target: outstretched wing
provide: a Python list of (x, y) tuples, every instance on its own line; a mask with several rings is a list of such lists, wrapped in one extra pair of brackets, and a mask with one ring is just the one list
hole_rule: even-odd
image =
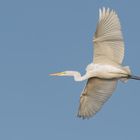
[(78, 117), (82, 117), (84, 120), (84, 118), (88, 118), (94, 115), (100, 110), (103, 105), (112, 94), (115, 89), (117, 83), (117, 79), (113, 79), (109, 80), (96, 78), (91, 78), (89, 79), (88, 79), (87, 83), (80, 98), (80, 104), (78, 112)]
[(100, 8), (99, 13), (99, 22), (98, 22), (96, 31), (94, 37), (93, 41), (94, 43), (94, 57), (93, 59), (94, 63), (109, 64), (118, 64), (118, 65), (122, 63), (124, 55), (124, 44), (123, 37), (122, 35), (120, 22), (118, 17), (116, 13), (112, 10), (107, 9), (103, 8), (102, 11)]

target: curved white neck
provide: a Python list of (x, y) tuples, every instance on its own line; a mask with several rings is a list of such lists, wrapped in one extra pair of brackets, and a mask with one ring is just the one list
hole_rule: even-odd
[(85, 80), (89, 78), (87, 75), (88, 74), (86, 74), (82, 76), (81, 75), (79, 72), (75, 71), (76, 72), (73, 72), (72, 76), (74, 76), (74, 80), (77, 81), (81, 81)]

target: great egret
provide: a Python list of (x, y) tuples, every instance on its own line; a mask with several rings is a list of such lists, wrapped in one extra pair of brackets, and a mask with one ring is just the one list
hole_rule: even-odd
[(129, 79), (133, 79), (140, 80), (140, 77), (131, 75), (131, 71), (128, 66), (123, 66), (121, 65), (123, 60), (124, 54), (124, 44), (123, 37), (122, 35), (120, 22), (118, 16), (114, 10), (107, 9), (103, 7), (102, 9), (99, 9), (99, 20), (97, 26), (96, 32), (95, 32), (93, 40), (94, 44), (94, 55), (93, 62), (87, 66), (86, 70), (86, 74), (82, 76), (79, 72), (75, 71), (67, 71), (51, 74), (49, 75), (54, 76), (73, 76), (75, 81), (82, 81), (88, 79), (85, 87), (81, 95), (80, 100), (80, 104), (78, 112), (78, 116), (84, 118), (88, 118), (94, 115), (100, 110), (102, 106), (112, 94), (115, 89), (118, 80), (124, 81), (125, 82)]

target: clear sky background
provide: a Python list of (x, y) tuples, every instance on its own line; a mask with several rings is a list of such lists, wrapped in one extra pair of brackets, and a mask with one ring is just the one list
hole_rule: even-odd
[(77, 140), (125, 140), (140, 139), (140, 82), (138, 81), (131, 80), (126, 84), (119, 82), (117, 90), (96, 116), (88, 120), (83, 120), (76, 117), (77, 111), (79, 104), (79, 97), (84, 86), (85, 82), (74, 82), (73, 78), (60, 77), (49, 77), (48, 73), (58, 72), (66, 70), (77, 70), (84, 74), (86, 66), (92, 61), (93, 48), (92, 41), (93, 35), (95, 31), (98, 18), (98, 9), (104, 6), (115, 9), (120, 17), (126, 48), (124, 63), (132, 68), (133, 73), (140, 75), (140, 21), (140, 1), (136, 1), (92, 0), (38, 0), (1, 0), (0, 3), (0, 140)]

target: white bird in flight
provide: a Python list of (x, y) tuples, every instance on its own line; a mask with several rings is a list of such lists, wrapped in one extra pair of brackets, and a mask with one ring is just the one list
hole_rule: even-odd
[(75, 71), (67, 71), (51, 74), (49, 75), (54, 76), (73, 76), (75, 81), (80, 81), (87, 80), (86, 86), (82, 92), (80, 99), (80, 103), (78, 112), (77, 116), (80, 117), (84, 118), (88, 118), (95, 115), (102, 107), (103, 105), (112, 94), (114, 91), (118, 81), (119, 80), (126, 82), (129, 79), (133, 79), (140, 80), (140, 77), (132, 75), (130, 70), (128, 66), (123, 66), (121, 65), (123, 60), (124, 54), (124, 44), (123, 37), (122, 35), (120, 22), (118, 16), (114, 10), (107, 9), (103, 7), (102, 9), (99, 9), (99, 19), (96, 30), (93, 40), (94, 44), (93, 62), (87, 66), (86, 70), (86, 74), (82, 76), (79, 72)]

